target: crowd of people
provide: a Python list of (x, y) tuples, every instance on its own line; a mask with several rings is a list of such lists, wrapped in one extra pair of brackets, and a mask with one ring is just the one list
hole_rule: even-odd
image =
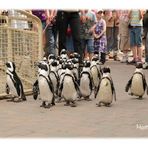
[[(130, 64), (134, 64), (138, 62), (143, 62), (143, 68), (146, 69), (148, 68), (148, 10), (139, 10), (141, 9), (133, 10), (75, 10), (70, 10), (32, 10), (27, 12), (37, 16), (41, 20), (42, 24), (43, 32), (43, 45), (45, 53), (45, 57), (52, 53), (53, 54), (60, 54), (61, 49), (66, 49), (69, 55), (73, 52), (78, 52), (80, 55), (80, 64), (84, 59), (91, 60), (92, 57), (95, 51), (99, 52), (100, 58), (100, 64), (104, 64), (108, 58), (112, 58), (115, 60), (119, 60), (124, 63)], [(128, 58), (129, 52), (132, 52), (133, 58), (130, 62)], [(122, 54), (122, 58), (119, 59), (118, 54), (120, 51)], [(144, 56), (145, 61), (141, 60), (144, 52), (145, 58)]]

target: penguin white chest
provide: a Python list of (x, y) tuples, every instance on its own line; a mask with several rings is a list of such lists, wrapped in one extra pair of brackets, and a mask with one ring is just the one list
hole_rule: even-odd
[(77, 97), (77, 91), (76, 91), (74, 83), (72, 77), (66, 76), (65, 77), (63, 82), (63, 86), (62, 95), (66, 100), (75, 100)]
[(143, 82), (142, 75), (138, 74), (135, 74), (133, 77), (131, 87), (131, 93), (132, 93), (137, 96), (143, 96), (144, 94)]
[(80, 88), (81, 94), (85, 97), (90, 95), (91, 94), (90, 85), (89, 87), (90, 81), (90, 80), (88, 76), (89, 75), (83, 75), (81, 78), (80, 84)]
[(15, 96), (18, 96), (17, 91), (11, 78), (8, 74), (7, 77), (7, 83), (10, 89), (10, 93)]
[(93, 80), (95, 87), (97, 87), (99, 82), (98, 71), (96, 67), (92, 67), (91, 70), (91, 72)]
[(107, 79), (102, 79), (100, 86), (99, 92), (98, 93), (96, 97), (96, 99), (97, 99), (102, 102), (107, 103), (111, 103), (113, 99), (112, 89), (111, 88), (111, 84), (109, 80)]
[(53, 97), (53, 94), (50, 89), (49, 85), (47, 81), (44, 77), (39, 77), (39, 87), (41, 99), (44, 101), (51, 101)]

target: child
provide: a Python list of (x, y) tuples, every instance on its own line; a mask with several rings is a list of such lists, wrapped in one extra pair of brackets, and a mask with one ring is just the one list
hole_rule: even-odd
[(100, 55), (100, 63), (103, 64), (105, 63), (106, 59), (107, 44), (106, 33), (106, 23), (104, 19), (102, 18), (103, 16), (103, 11), (101, 10), (96, 13), (97, 18), (97, 22), (94, 26), (93, 28), (94, 42), (94, 51), (98, 51)]

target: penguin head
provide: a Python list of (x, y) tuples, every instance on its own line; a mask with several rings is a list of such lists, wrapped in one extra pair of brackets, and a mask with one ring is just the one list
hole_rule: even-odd
[(98, 51), (94, 51), (94, 56), (99, 57), (99, 52)]
[(40, 63), (39, 61), (37, 65), (39, 69), (38, 73), (39, 71), (39, 74), (41, 74), (45, 76), (48, 76), (49, 72), (49, 67), (48, 63), (44, 61), (40, 61)]
[(99, 57), (94, 55), (91, 60), (91, 65), (94, 65), (99, 64)]
[(57, 67), (58, 66), (58, 62), (55, 60), (54, 61), (53, 60), (51, 64), (53, 67)]
[(60, 55), (64, 54), (68, 54), (67, 53), (66, 49), (62, 49), (60, 53)]
[(143, 66), (141, 62), (137, 62), (136, 64), (136, 68), (139, 69), (143, 68)]
[(135, 72), (142, 72), (143, 68), (143, 66), (141, 62), (137, 62), (136, 64), (136, 68)]
[(111, 73), (111, 71), (109, 67), (104, 67), (102, 70), (103, 73)]
[(57, 59), (56, 58), (54, 54), (49, 54), (48, 59), (49, 64), (51, 64), (53, 60)]
[(83, 66), (87, 68), (88, 67), (90, 67), (91, 63), (90, 65), (90, 61), (86, 60), (83, 62)]
[(75, 58), (79, 59), (80, 58), (80, 54), (79, 54), (76, 52), (73, 53), (74, 57)]
[(74, 67), (72, 63), (70, 62), (69, 62), (65, 64), (66, 73), (71, 74)]
[(16, 69), (14, 62), (9, 61), (6, 63), (7, 69), (8, 71), (12, 73), (15, 72), (15, 67)]

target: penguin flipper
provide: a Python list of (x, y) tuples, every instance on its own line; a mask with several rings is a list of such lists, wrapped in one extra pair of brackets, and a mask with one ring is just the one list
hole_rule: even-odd
[(101, 80), (100, 80), (96, 91), (95, 94), (95, 99), (97, 95), (97, 93), (98, 93), (100, 88)]
[(125, 88), (125, 92), (128, 92), (130, 87), (131, 87), (132, 78), (134, 77), (132, 77), (128, 82)]
[(5, 92), (8, 94), (10, 93), (10, 89), (7, 83), (6, 84)]
[(112, 80), (109, 81), (111, 82), (112, 94), (114, 95), (114, 99), (116, 102), (116, 93), (114, 85)]
[(146, 80), (144, 75), (142, 75), (143, 77), (143, 84), (144, 92), (146, 90), (147, 86)]
[(32, 89), (33, 93), (33, 96), (34, 100), (37, 100), (39, 90), (38, 81), (37, 79), (33, 85), (33, 91)]

